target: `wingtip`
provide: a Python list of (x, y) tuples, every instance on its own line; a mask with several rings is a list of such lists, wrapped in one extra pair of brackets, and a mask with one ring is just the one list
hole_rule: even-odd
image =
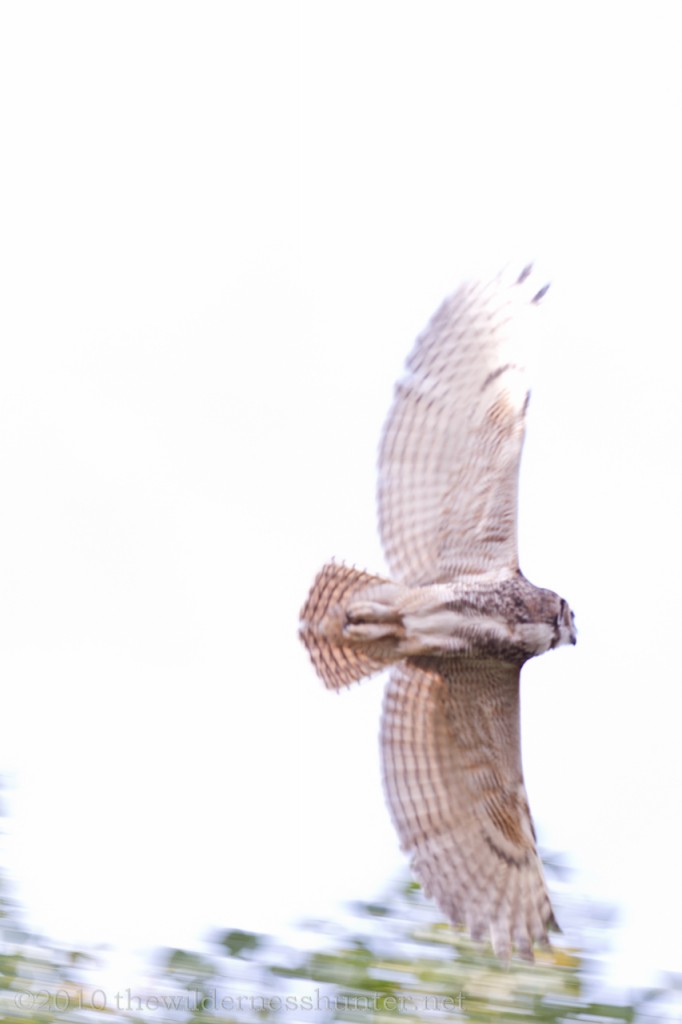
[[(535, 281), (531, 282), (532, 287), (537, 287), (537, 274), (535, 271), (535, 264), (531, 261), (524, 265), (517, 277), (514, 283), (518, 286), (526, 283), (533, 273)], [(546, 294), (550, 287), (551, 283), (549, 281), (533, 293), (530, 300), (532, 304), (538, 304)]]
[(551, 282), (548, 282), (534, 295), (531, 301), (532, 303), (537, 304), (540, 302), (551, 286)]

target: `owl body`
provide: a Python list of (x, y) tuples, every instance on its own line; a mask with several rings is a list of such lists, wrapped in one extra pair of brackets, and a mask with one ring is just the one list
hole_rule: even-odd
[(468, 579), (446, 584), (436, 584), (412, 588), (383, 582), (368, 587), (345, 607), (341, 633), (335, 635), (333, 629), (326, 639), (331, 642), (365, 644), (395, 642), (395, 657), (495, 657), (522, 666), (525, 661), (555, 647), (577, 642), (572, 614), (566, 602), (554, 592), (533, 586), (520, 572), (505, 580), (492, 582), (482, 579)]
[(525, 347), (545, 289), (538, 287), (528, 266), (519, 273), (503, 273), (492, 281), (464, 285), (442, 306), (416, 344), (398, 384), (380, 444), (378, 481), (379, 526), (391, 580), (331, 562), (318, 573), (301, 613), (300, 632), (314, 666), (328, 688), (336, 689), (390, 667), (383, 709), (380, 741), (386, 799), (403, 848), (410, 856), (414, 872), (452, 922), (465, 924), (475, 938), (489, 937), (499, 955), (508, 956), (513, 947), (530, 959), (534, 942), (545, 942), (554, 918), (537, 849), (521, 768), (519, 694), (520, 669), (527, 659), (576, 640), (573, 614), (564, 599), (527, 581), (518, 566), (517, 537), (518, 474), (529, 396), (525, 375)]

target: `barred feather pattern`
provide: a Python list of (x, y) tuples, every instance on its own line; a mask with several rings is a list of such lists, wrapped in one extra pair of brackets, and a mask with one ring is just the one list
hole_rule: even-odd
[(380, 642), (372, 644), (351, 644), (344, 636), (347, 608), (356, 597), (375, 585), (387, 582), (381, 578), (345, 565), (331, 562), (324, 566), (315, 579), (306, 602), (301, 612), (299, 634), (307, 649), (314, 667), (328, 689), (337, 690), (381, 670), (396, 659), (394, 646)]
[(535, 332), (539, 289), (533, 276), (525, 271), (518, 275), (503, 274), (492, 282), (464, 285), (443, 303), (409, 355), (404, 376), (396, 384), (394, 401), (384, 427), (378, 462), (378, 502), (380, 531), (389, 567), (395, 580), (413, 584), (450, 580), (461, 574), (517, 569), (517, 513), (518, 475), (529, 395), (526, 373), (527, 352)]
[(474, 939), (489, 938), (500, 957), (509, 958), (514, 944), (524, 957), (532, 958), (533, 942), (548, 943), (547, 927), (556, 927), (536, 844), (521, 768), (519, 725), (519, 668), (494, 660), (413, 659), (393, 668), (385, 694), (381, 733), (384, 790), (394, 824), (422, 886), (452, 921), (465, 923)]

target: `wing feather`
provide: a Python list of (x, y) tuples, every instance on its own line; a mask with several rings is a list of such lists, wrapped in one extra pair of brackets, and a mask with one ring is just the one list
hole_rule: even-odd
[(394, 401), (385, 425), (379, 455), (378, 505), (380, 530), (389, 566), (398, 581), (413, 584), (445, 581), (462, 574), (518, 569), (516, 532), (518, 476), (529, 394), (525, 374), (525, 353), (540, 292), (528, 267), (519, 274), (503, 274), (487, 284), (463, 285), (437, 312), (407, 360), (405, 376), (396, 384)]
[(528, 957), (535, 941), (546, 942), (553, 916), (537, 848), (523, 780), (520, 749), (519, 668), (496, 660), (414, 659), (393, 667), (384, 702), (381, 739), (384, 783), (389, 808), (404, 849), (411, 854), (413, 869), (425, 889), (454, 923), (464, 923), (475, 937), (490, 936), (497, 953), (508, 957), (513, 944)]

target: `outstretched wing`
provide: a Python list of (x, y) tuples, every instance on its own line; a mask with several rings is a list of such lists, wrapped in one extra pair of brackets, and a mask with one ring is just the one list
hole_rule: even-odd
[(524, 371), (524, 351), (542, 289), (528, 267), (520, 273), (504, 273), (488, 284), (466, 284), (444, 303), (418, 341), (407, 362), (405, 375), (398, 383), (380, 447), (378, 493), (380, 531), (389, 567), (398, 581), (413, 584), (446, 581), (460, 574), (516, 569), (518, 565), (516, 530), (518, 475), (528, 397)]
[(385, 793), (403, 849), (412, 855), (412, 867), (427, 894), (431, 895), (452, 922), (466, 924), (475, 940), (489, 934), (497, 954), (509, 957), (513, 943), (524, 956), (532, 957), (533, 942), (547, 942), (547, 928), (555, 923), (540, 863), (522, 775), (520, 745), (518, 668), (496, 660), (414, 659), (393, 667), (384, 702), (381, 739)]

